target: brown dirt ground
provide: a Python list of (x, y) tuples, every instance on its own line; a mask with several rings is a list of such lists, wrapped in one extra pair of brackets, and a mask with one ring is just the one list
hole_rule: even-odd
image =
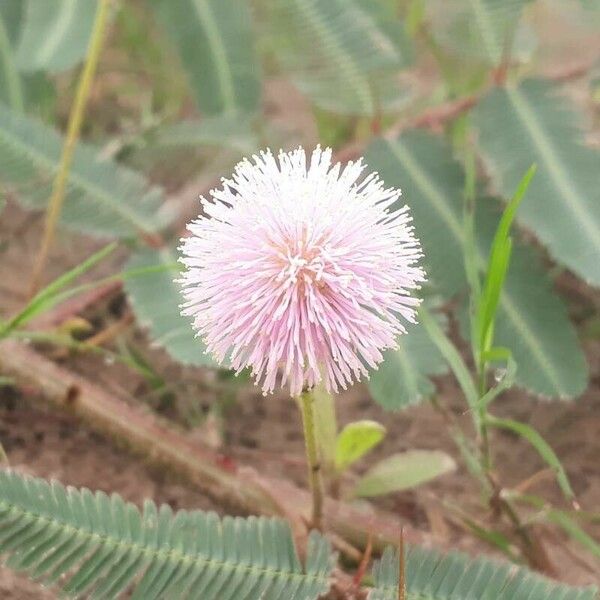
[[(35, 475), (57, 479), (68, 484), (119, 493), (139, 505), (146, 496), (178, 508), (220, 509), (201, 493), (155, 469), (118, 448), (71, 417), (48, 409), (34, 391), (5, 388), (0, 389), (0, 436), (13, 466)], [(271, 474), (304, 482), (302, 439), (295, 406), (290, 399), (280, 396), (264, 397), (251, 386), (242, 386), (233, 402), (224, 407), (225, 419), (215, 417), (215, 394), (207, 389), (212, 377), (205, 370), (184, 368), (172, 363), (161, 349), (151, 349), (143, 332), (133, 328), (124, 337), (144, 351), (154, 366), (168, 381), (180, 381), (174, 400), (157, 404), (157, 409), (191, 428), (192, 433), (222, 446), (222, 451)], [(591, 385), (583, 397), (574, 403), (550, 402), (533, 399), (517, 389), (504, 396), (496, 405), (497, 412), (531, 423), (550, 441), (569, 473), (582, 507), (591, 511), (600, 507), (600, 434), (600, 340), (585, 341), (591, 372)], [(451, 501), (484, 521), (488, 518), (478, 502), (478, 490), (461, 465), (456, 472), (418, 490), (385, 497), (377, 503), (409, 520), (412, 524), (435, 535), (441, 548), (458, 548), (474, 554), (495, 552), (455, 524), (440, 501)], [(442, 449), (457, 455), (440, 416), (425, 405), (399, 414), (384, 413), (369, 398), (366, 389), (359, 385), (339, 398), (338, 406), (340, 423), (362, 418), (379, 419), (389, 430), (385, 441), (362, 467), (393, 452), (414, 448)], [(0, 222), (0, 312), (8, 314), (22, 302), (27, 283), (22, 274), (27, 273), (38, 242), (39, 222), (23, 211), (10, 205)], [(562, 580), (579, 585), (599, 582), (600, 563), (563, 535), (545, 526), (537, 530)], [(119, 364), (111, 364), (91, 356), (56, 357), (57, 359), (109, 389), (147, 399), (148, 388), (143, 381)], [(494, 441), (497, 462), (507, 485), (518, 483), (543, 468), (531, 448), (509, 434), (496, 434)], [(88, 255), (93, 248), (89, 240), (66, 234), (61, 237), (48, 268), (48, 280), (62, 271), (78, 256)], [(45, 591), (3, 567), (0, 571), (0, 598), (20, 599), (56, 597), (52, 591)], [(598, 296), (565, 277), (561, 285), (574, 314), (589, 313), (589, 306), (598, 306)], [(89, 311), (85, 316), (97, 330), (128, 309), (126, 303), (118, 298)], [(461, 418), (460, 392), (450, 377), (439, 378), (439, 398)], [(561, 507), (561, 496), (552, 482), (546, 481), (534, 490)], [(197, 421), (208, 410), (212, 418)], [(600, 538), (600, 526), (589, 532)], [(192, 408), (197, 413), (193, 420), (189, 416)], [(102, 275), (101, 268), (89, 277)]]
[[(152, 397), (145, 382), (125, 368), (90, 356), (59, 356), (47, 349), (53, 357), (116, 393), (123, 390), (190, 428), (192, 434), (222, 446), (223, 451), (268, 473), (304, 482), (303, 450), (300, 427), (293, 402), (282, 396), (263, 397), (251, 387), (239, 389), (236, 401), (220, 407), (226, 415), (220, 419), (214, 392), (210, 391), (212, 375), (201, 369), (184, 369), (172, 363), (162, 350), (151, 348), (144, 333), (134, 327), (123, 336), (143, 352), (165, 380), (179, 382), (172, 399), (159, 401)], [(121, 450), (68, 415), (47, 408), (35, 391), (0, 388), (0, 438), (15, 469), (70, 484), (118, 493), (136, 504), (149, 497), (177, 508), (219, 509), (207, 496)], [(600, 510), (600, 340), (597, 336), (584, 342), (591, 373), (590, 385), (583, 397), (573, 403), (540, 401), (517, 389), (505, 395), (494, 405), (497, 412), (532, 424), (549, 440), (567, 469), (582, 507), (591, 512)], [(454, 523), (440, 502), (453, 502), (483, 521), (489, 517), (479, 504), (478, 489), (460, 464), (456, 472), (418, 490), (384, 497), (376, 503), (409, 520), (415, 526), (434, 534), (441, 548), (457, 548), (474, 554), (498, 554)], [(363, 417), (384, 422), (389, 432), (385, 441), (361, 467), (389, 454), (411, 448), (441, 449), (457, 455), (440, 416), (426, 405), (397, 414), (384, 413), (369, 398), (365, 387), (358, 385), (338, 399), (340, 424)], [(39, 245), (40, 218), (10, 205), (0, 217), (0, 316), (11, 314), (22, 305), (33, 257)], [(552, 51), (541, 57), (540, 70), (551, 75), (597, 54), (600, 39), (591, 30), (581, 34), (579, 24), (567, 29), (561, 17), (539, 11), (545, 39), (553, 40)], [(284, 82), (274, 80), (266, 89), (265, 108), (287, 141), (312, 143), (318, 135), (305, 101)], [(537, 531), (562, 580), (575, 584), (600, 583), (600, 562), (555, 530), (543, 526)], [(503, 481), (509, 486), (524, 480), (543, 467), (529, 446), (507, 433), (497, 433), (493, 442)], [(60, 234), (46, 272), (47, 282), (101, 245), (71, 234)], [(600, 295), (569, 277), (561, 277), (559, 284), (577, 323), (600, 314)], [(0, 566), (0, 600), (53, 599), (57, 595)], [(96, 330), (100, 330), (128, 309), (120, 298), (104, 303), (84, 315)], [(460, 391), (450, 377), (439, 378), (439, 400), (451, 407), (458, 417), (464, 419)], [(545, 481), (533, 491), (562, 507), (560, 493), (551, 481)], [(103, 101), (90, 105), (90, 120), (107, 113)], [(585, 105), (587, 96), (578, 83), (570, 90), (574, 99)], [(97, 268), (89, 277), (94, 278), (114, 272), (118, 263)], [(119, 105), (111, 114), (135, 113), (137, 106)], [(587, 530), (600, 540), (600, 523)], [(192, 203), (201, 186), (184, 200)], [(591, 142), (598, 143), (600, 132), (597, 127)], [(209, 411), (211, 419), (198, 419)], [(428, 73), (421, 73), (418, 80), (427, 79)]]

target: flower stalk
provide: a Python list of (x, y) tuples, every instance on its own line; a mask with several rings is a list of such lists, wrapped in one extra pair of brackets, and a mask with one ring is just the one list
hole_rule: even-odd
[(298, 402), (302, 415), (303, 429), (306, 453), (308, 472), (308, 477), (312, 495), (312, 503), (311, 526), (316, 529), (321, 530), (322, 526), (323, 502), (323, 486), (321, 472), (321, 465), (318, 447), (314, 408), (315, 396), (312, 390), (303, 392), (298, 398)]

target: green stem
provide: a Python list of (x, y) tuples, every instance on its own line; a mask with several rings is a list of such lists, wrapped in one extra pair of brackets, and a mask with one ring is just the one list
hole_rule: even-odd
[(314, 413), (314, 405), (315, 397), (312, 391), (302, 392), (298, 400), (302, 416), (305, 445), (307, 461), (309, 482), (312, 494), (312, 507), (311, 526), (321, 531), (322, 527), (323, 499), (323, 489), (321, 475), (321, 467), (317, 443)]
[[(490, 473), (492, 469), (492, 462), (491, 455), (488, 432), (487, 425), (483, 422), (482, 422), (481, 431), (481, 442), (482, 466), (486, 474)], [(482, 421), (484, 421), (483, 416)]]
[(489, 475), (493, 467), (488, 432), (488, 425), (486, 421), (487, 412), (487, 408), (484, 402), (482, 401), (488, 391), (486, 379), (487, 367), (487, 362), (482, 356), (479, 362), (478, 375), (479, 408), (478, 406), (480, 428), (479, 432), (481, 457), (482, 461), (482, 467), (485, 473)]
[(42, 273), (46, 264), (50, 248), (54, 237), (54, 233), (63, 205), (69, 172), (84, 116), (85, 109), (90, 93), (93, 80), (101, 50), (108, 18), (110, 5), (113, 0), (99, 0), (85, 64), (79, 80), (74, 103), (70, 113), (67, 133), (58, 170), (54, 179), (52, 191), (47, 210), (43, 237), (33, 270), (30, 286), (30, 297), (34, 295), (37, 290)]
[(469, 473), (477, 479), (480, 483), (485, 492), (486, 496), (490, 496), (492, 492), (492, 488), (489, 483), (487, 475), (483, 469), (482, 461), (480, 459), (480, 453), (477, 453), (459, 426), (453, 413), (444, 407), (435, 396), (430, 399), (431, 406), (443, 417), (451, 436), (461, 455)]

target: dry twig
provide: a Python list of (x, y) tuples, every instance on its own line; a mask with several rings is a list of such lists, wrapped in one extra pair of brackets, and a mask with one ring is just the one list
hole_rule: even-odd
[[(13, 376), (17, 382), (36, 386), (50, 403), (74, 414), (92, 428), (108, 436), (146, 458), (152, 464), (164, 467), (196, 486), (221, 505), (237, 512), (270, 515), (300, 515), (306, 522), (310, 511), (310, 493), (287, 481), (258, 475), (249, 468), (245, 468), (194, 440), (164, 419), (139, 406), (133, 399), (117, 398), (79, 375), (54, 363), (30, 347), (12, 340), (7, 340), (0, 344), (0, 368), (3, 373)], [(429, 539), (426, 534), (402, 524), (395, 515), (381, 511), (369, 513), (339, 501), (327, 499), (324, 508), (324, 515), (330, 531), (355, 547), (364, 549), (370, 534), (373, 539), (373, 550), (379, 553), (384, 546), (395, 544), (403, 526), (407, 540), (413, 543), (424, 543)]]

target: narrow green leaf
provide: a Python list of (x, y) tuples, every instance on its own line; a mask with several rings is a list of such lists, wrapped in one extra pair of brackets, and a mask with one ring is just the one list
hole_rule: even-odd
[(536, 496), (516, 494), (515, 499), (533, 506), (541, 511), (540, 518), (551, 522), (559, 526), (569, 535), (589, 551), (595, 556), (600, 558), (600, 543), (595, 540), (583, 530), (567, 511), (556, 509), (551, 506), (543, 499)]
[(17, 62), (20, 70), (30, 72), (42, 70), (53, 72), (59, 72), (71, 68), (85, 57), (91, 32), (97, 4), (96, 0), (46, 0), (42, 2), (29, 0), (25, 2), (26, 10), (23, 30), (17, 52)]
[[(548, 398), (573, 398), (581, 394), (587, 385), (587, 370), (586, 359), (578, 339), (577, 332), (569, 320), (567, 309), (560, 297), (554, 291), (538, 252), (535, 248), (517, 243), (513, 247), (510, 264), (500, 299), (494, 334), (495, 344), (508, 348), (518, 366), (514, 382), (538, 395)], [(499, 216), (495, 209), (495, 202), (490, 199), (479, 199), (477, 214), (477, 230), (480, 253), (483, 257), (488, 252), (498, 221)]]
[(485, 284), (478, 315), (478, 340), (481, 353), (485, 353), (492, 346), (496, 313), (506, 274), (509, 267), (512, 250), (512, 240), (508, 239), (500, 247), (496, 247), (496, 249), (488, 264)]
[(50, 309), (60, 301), (61, 297), (61, 292), (76, 279), (91, 269), (113, 252), (116, 248), (116, 243), (111, 243), (100, 250), (56, 279), (45, 287), (32, 298), (23, 310), (19, 313), (9, 322), (4, 327), (0, 327), (0, 338), (5, 337), (13, 330), (24, 325), (34, 317)]
[(454, 470), (456, 465), (453, 459), (447, 454), (441, 451), (419, 450), (412, 450), (402, 453), (394, 454), (384, 459), (369, 470), (359, 481), (354, 490), (354, 495), (360, 497), (371, 497), (413, 488)]
[(493, 342), (493, 331), (499, 300), (504, 284), (510, 261), (512, 246), (509, 234), (516, 212), (535, 173), (536, 167), (532, 166), (523, 177), (512, 199), (506, 206), (493, 239), (487, 264), (486, 275), (483, 291), (478, 309), (477, 320), (480, 352), (487, 353)]
[(544, 514), (548, 520), (559, 526), (570, 536), (595, 556), (600, 558), (600, 544), (583, 530), (566, 512), (555, 509), (547, 509)]
[(137, 277), (127, 278), (124, 286), (135, 313), (141, 324), (149, 328), (152, 341), (156, 344), (165, 348), (172, 357), (183, 364), (203, 366), (215, 366), (214, 361), (205, 354), (205, 347), (200, 338), (195, 337), (191, 319), (181, 315), (179, 307), (182, 301), (179, 285), (174, 281), (178, 276), (177, 254), (173, 249), (165, 248), (157, 250), (145, 248), (133, 253), (127, 264), (127, 270), (149, 269), (148, 274)]
[(518, 209), (526, 193), (537, 170), (537, 165), (531, 165), (520, 181), (512, 198), (508, 203), (504, 210), (498, 226), (494, 240), (492, 244), (491, 255), (493, 256), (495, 247), (503, 245), (509, 237), (511, 228)]
[(257, 112), (260, 101), (261, 90), (260, 81), (260, 68), (254, 53), (250, 12), (247, 3), (234, 0), (152, 0), (151, 5), (156, 8), (157, 13), (178, 50), (193, 91), (200, 107), (205, 114)]
[(465, 510), (460, 506), (452, 502), (443, 501), (443, 506), (450, 511), (455, 514), (455, 518), (459, 519), (474, 535), (491, 546), (497, 548), (507, 556), (512, 562), (519, 563), (519, 555), (515, 550), (515, 546), (512, 540), (508, 536), (477, 521)]
[(350, 423), (344, 427), (337, 437), (335, 451), (335, 465), (337, 470), (341, 472), (347, 469), (348, 467), (361, 458), (382, 441), (386, 434), (386, 430), (384, 426), (374, 421), (364, 420)]
[(474, 121), (479, 129), (479, 144), (487, 162), (489, 172), (496, 189), (506, 198), (510, 195), (524, 172), (533, 161), (538, 164), (538, 172), (528, 191), (527, 201), (520, 208), (517, 218), (534, 232), (556, 260), (564, 264), (592, 284), (600, 285), (600, 262), (596, 259), (600, 252), (600, 170), (596, 167), (600, 161), (600, 152), (583, 145), (581, 127), (575, 112), (565, 99), (559, 96), (559, 87), (544, 80), (527, 80), (517, 87), (494, 88), (474, 111)]
[[(153, 275), (161, 272), (174, 270), (175, 265), (151, 265), (151, 266), (128, 270), (86, 283), (71, 287), (63, 291), (58, 291), (51, 298), (52, 306), (55, 306), (73, 297), (112, 282), (120, 280), (125, 281), (142, 276)], [(64, 345), (69, 341), (76, 346), (77, 342), (70, 338), (63, 336), (58, 336), (55, 341)], [(44, 336), (45, 334), (37, 332), (36, 336)], [(54, 343), (49, 337), (47, 341)], [(44, 310), (51, 308), (43, 306)]]
[(527, 424), (512, 420), (499, 418), (489, 414), (485, 417), (487, 423), (492, 426), (498, 428), (505, 429), (517, 434), (525, 439), (530, 443), (549, 466), (555, 471), (556, 475), (557, 481), (566, 498), (570, 500), (574, 499), (574, 494), (564, 467), (555, 453), (549, 445), (537, 431)]
[(450, 366), (454, 374), (462, 389), (470, 409), (476, 411), (479, 399), (476, 388), (470, 373), (460, 354), (454, 345), (448, 338), (434, 318), (429, 313), (423, 306), (419, 311), (420, 319), (431, 339)]

